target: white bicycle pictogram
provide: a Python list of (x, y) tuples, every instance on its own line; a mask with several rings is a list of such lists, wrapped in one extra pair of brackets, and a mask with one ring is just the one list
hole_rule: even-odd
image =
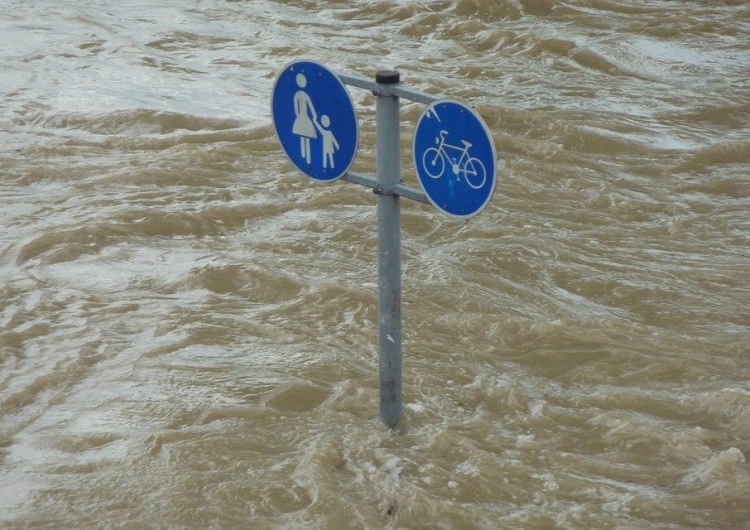
[[(436, 179), (443, 177), (447, 163), (458, 180), (463, 176), (467, 184), (474, 189), (479, 189), (483, 187), (486, 181), (486, 170), (484, 165), (478, 158), (470, 156), (469, 149), (473, 144), (462, 139), (463, 148), (446, 143), (447, 130), (441, 130), (435, 140), (438, 146), (425, 149), (422, 160), (423, 167), (429, 177)], [(447, 149), (461, 153), (458, 159), (450, 156)]]

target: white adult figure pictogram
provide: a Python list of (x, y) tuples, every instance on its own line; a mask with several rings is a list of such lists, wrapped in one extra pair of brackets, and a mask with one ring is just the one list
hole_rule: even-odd
[(299, 73), (296, 77), (296, 83), (300, 89), (294, 94), (294, 110), (296, 117), (293, 126), (292, 132), (300, 137), (301, 156), (304, 157), (307, 163), (311, 164), (311, 156), (310, 139), (317, 138), (316, 126), (317, 122), (317, 114), (309, 95), (303, 90), (306, 86), (307, 80), (303, 73)]

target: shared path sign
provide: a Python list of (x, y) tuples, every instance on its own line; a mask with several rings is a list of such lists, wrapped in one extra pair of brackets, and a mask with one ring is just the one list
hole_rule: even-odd
[(318, 181), (334, 181), (345, 175), (350, 168), (356, 155), (358, 140), (358, 125), (353, 103), (347, 90), (337, 75), (322, 65), (308, 61), (295, 61), (284, 68), (276, 79), (272, 94), (272, 118), (277, 135), (284, 151), (292, 163), (304, 174)]
[[(272, 120), (282, 148), (294, 166), (310, 178), (321, 181), (333, 181), (340, 179), (370, 187), (377, 196), (378, 248), (378, 298), (380, 394), (380, 415), (385, 424), (392, 428), (397, 425), (402, 408), (400, 217), (400, 197), (408, 198), (433, 205), (445, 214), (461, 218), (474, 216), (484, 209), (493, 194), (496, 180), (496, 153), (489, 130), (476, 112), (459, 101), (439, 98), (401, 86), (399, 72), (390, 70), (377, 71), (375, 82), (358, 76), (335, 74), (322, 65), (308, 61), (295, 61), (283, 68), (275, 82), (272, 95)], [(358, 146), (358, 125), (353, 103), (343, 83), (370, 90), (376, 98), (377, 178), (350, 172)], [(400, 98), (428, 104), (416, 126), (413, 141), (413, 161), (423, 192), (405, 185), (400, 178)]]

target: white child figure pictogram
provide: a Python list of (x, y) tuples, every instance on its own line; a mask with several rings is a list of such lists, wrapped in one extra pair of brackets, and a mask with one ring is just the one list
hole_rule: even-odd
[(318, 129), (322, 137), (323, 151), (323, 167), (325, 170), (330, 162), (330, 168), (334, 168), (334, 154), (340, 147), (334, 135), (330, 129), (330, 118), (326, 115), (322, 115), (320, 124), (315, 121), (313, 122)]

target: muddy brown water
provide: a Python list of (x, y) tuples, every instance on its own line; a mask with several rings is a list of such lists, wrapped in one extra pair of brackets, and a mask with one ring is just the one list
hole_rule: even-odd
[[(637, 0), (240, 1), (32, 2), (4, 0), (0, 27), (0, 525), (4, 528), (305, 528), (742, 529), (750, 518), (750, 7), (745, 1)], [(348, 183), (321, 185), (298, 174), (281, 151), (270, 120), (270, 92), (276, 75), (290, 60), (312, 59), (338, 71), (371, 77), (380, 68), (397, 69), (409, 88), (464, 100), (475, 107), (493, 133), (500, 165), (497, 190), (484, 213), (468, 221), (448, 218), (427, 205), (403, 201), (404, 416), (402, 429), (392, 433), (378, 421), (376, 222), (373, 193)], [(362, 130), (355, 171), (375, 174), (374, 97), (351, 87)], [(422, 105), (403, 102), (403, 179), (416, 188), (409, 142)]]

